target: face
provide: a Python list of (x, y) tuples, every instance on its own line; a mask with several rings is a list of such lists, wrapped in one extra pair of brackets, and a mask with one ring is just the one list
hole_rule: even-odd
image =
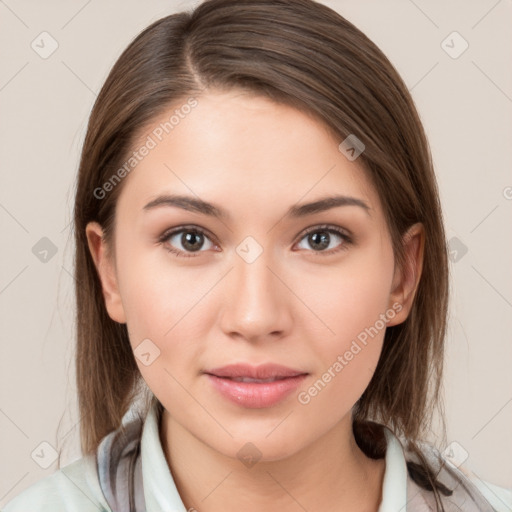
[[(344, 421), (349, 425), (351, 410), (367, 386), (379, 360), (386, 326), (402, 322), (408, 313), (408, 296), (402, 276), (396, 271), (391, 243), (379, 198), (357, 159), (350, 162), (338, 148), (340, 143), (320, 123), (298, 110), (247, 93), (233, 91), (225, 93), (211, 92), (197, 98), (197, 103), (167, 134), (162, 128), (179, 105), (175, 106), (145, 129), (133, 151), (151, 139), (155, 144), (126, 177), (116, 208), (115, 259), (107, 260), (100, 240), (101, 228), (92, 222), (87, 229), (90, 248), (101, 276), (107, 310), (114, 320), (126, 323), (140, 373), (174, 421), (198, 439), (222, 453), (233, 457), (247, 441), (258, 447), (264, 459), (275, 460), (303, 449)], [(298, 377), (283, 378), (282, 370), (269, 374), (275, 381), (245, 383), (218, 376), (222, 366), (244, 364), (254, 367), (270, 364), (285, 366)], [(322, 208), (303, 207), (337, 195), (343, 198)], [(168, 201), (170, 196), (185, 196), (180, 202)]]

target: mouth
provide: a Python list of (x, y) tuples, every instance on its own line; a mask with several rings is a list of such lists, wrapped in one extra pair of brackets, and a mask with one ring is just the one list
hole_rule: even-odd
[(245, 364), (235, 364), (209, 370), (204, 372), (214, 389), (218, 391), (223, 397), (239, 406), (249, 408), (266, 408), (277, 404), (283, 400), (300, 385), (309, 373), (275, 364), (268, 364), (257, 367)]
[(240, 379), (252, 379), (253, 381), (270, 382), (277, 379), (283, 379), (307, 374), (307, 372), (276, 364), (271, 363), (258, 366), (253, 366), (246, 363), (237, 363), (205, 371), (205, 373), (222, 378), (227, 378), (235, 380)]
[(263, 383), (274, 382), (279, 380), (283, 380), (289, 378), (293, 378), (291, 377), (278, 377), (263, 379), (257, 379), (249, 377), (222, 377), (213, 374), (213, 376), (230, 380), (237, 382), (254, 383)]

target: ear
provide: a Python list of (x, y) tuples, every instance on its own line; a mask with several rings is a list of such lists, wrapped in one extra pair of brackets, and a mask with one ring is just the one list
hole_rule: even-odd
[(111, 319), (119, 323), (126, 323), (126, 319), (119, 291), (114, 262), (107, 250), (106, 244), (103, 238), (103, 231), (100, 225), (96, 222), (89, 222), (86, 227), (86, 234), (90, 251), (101, 282), (104, 300), (107, 311)]
[(424, 229), (422, 223), (417, 223), (410, 227), (402, 239), (404, 247), (405, 257), (404, 267), (400, 269), (396, 265), (388, 307), (394, 309), (397, 313), (394, 318), (387, 323), (388, 326), (396, 325), (405, 321), (409, 314), (413, 303), (419, 281), (422, 274), (425, 236)]

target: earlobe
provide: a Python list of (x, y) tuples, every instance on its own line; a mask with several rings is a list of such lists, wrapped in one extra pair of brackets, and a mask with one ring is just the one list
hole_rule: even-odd
[(107, 250), (106, 244), (103, 238), (103, 231), (100, 225), (96, 222), (89, 222), (86, 227), (86, 233), (89, 249), (101, 282), (103, 295), (106, 309), (111, 319), (119, 323), (126, 323), (126, 319), (119, 290), (114, 264)]
[(401, 308), (394, 318), (388, 322), (388, 326), (396, 325), (401, 323), (406, 320), (412, 307), (422, 272), (425, 237), (424, 228), (421, 223), (417, 223), (411, 226), (403, 238), (404, 252), (405, 260), (403, 268), (396, 268), (389, 303), (389, 307), (393, 307), (393, 304), (400, 304)]

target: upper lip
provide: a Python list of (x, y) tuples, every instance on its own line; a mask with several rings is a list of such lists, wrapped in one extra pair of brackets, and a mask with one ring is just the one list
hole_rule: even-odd
[(256, 379), (282, 378), (293, 377), (307, 374), (307, 372), (302, 371), (276, 364), (264, 364), (259, 366), (255, 366), (244, 363), (238, 363), (224, 366), (205, 371), (204, 373), (220, 377), (235, 378), (246, 377)]

